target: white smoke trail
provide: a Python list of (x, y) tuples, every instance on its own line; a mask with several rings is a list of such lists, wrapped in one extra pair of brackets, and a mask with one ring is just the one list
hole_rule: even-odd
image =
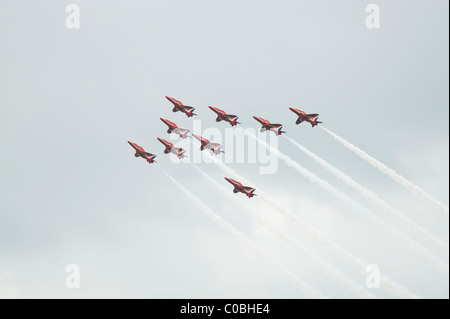
[[(333, 252), (339, 255), (361, 272), (366, 274), (367, 266), (371, 264), (357, 257), (338, 244), (331, 240), (327, 239), (317, 230), (302, 221), (295, 215), (285, 209), (272, 199), (270, 197), (264, 196), (262, 198), (279, 212), (289, 218), (291, 222), (295, 223), (297, 227), (309, 235), (317, 241), (328, 248)], [(422, 298), (413, 293), (407, 288), (385, 275), (381, 275), (380, 278), (381, 285), (387, 289), (392, 293), (402, 298), (415, 299)]]
[(359, 184), (350, 177), (315, 154), (306, 148), (290, 138), (284, 135), (285, 138), (311, 158), (329, 171), (338, 178), (357, 191), (365, 198), (375, 203), (385, 211), (395, 216), (403, 222), (407, 226), (427, 240), (429, 241), (444, 253), (448, 254), (448, 247), (438, 239), (426, 230), (416, 224), (400, 212), (396, 210), (383, 200), (376, 194)]
[(329, 192), (342, 201), (350, 204), (355, 205), (354, 201), (344, 193), (339, 191), (334, 187), (326, 181), (320, 178), (316, 175), (305, 168), (291, 158), (269, 144), (259, 138), (251, 132), (247, 130), (244, 130), (245, 133), (250, 136), (254, 139), (262, 146), (269, 150), (273, 154), (277, 156), (285, 162), (286, 164), (294, 169), (312, 182), (318, 185), (324, 189)]
[(267, 262), (290, 278), (311, 298), (328, 298), (322, 294), (322, 293), (300, 278), (292, 272), (277, 262), (266, 255), (265, 252), (260, 249), (256, 246), (244, 235), (214, 212), (197, 197), (182, 185), (163, 169), (159, 166), (158, 166), (165, 175), (210, 218), (220, 225), (223, 229), (229, 232), (263, 259)]
[(336, 189), (326, 181), (320, 178), (283, 153), (273, 147), (257, 137), (252, 133), (246, 130), (245, 131), (246, 133), (257, 141), (261, 145), (270, 151), (271, 153), (276, 155), (312, 182), (318, 185), (342, 201), (348, 203), (373, 220), (394, 231), (397, 235), (401, 236), (415, 249), (424, 254), (433, 261), (435, 265), (439, 267), (443, 272), (448, 272), (449, 266), (444, 262), (433, 254), (430, 250), (424, 247), (415, 241), (406, 236), (396, 228), (378, 217), (360, 205), (344, 193), (341, 192)]
[[(257, 188), (258, 193), (263, 200), (277, 211), (288, 218), (292, 222), (300, 229), (304, 231), (320, 243), (327, 247), (332, 251), (340, 255), (356, 268), (365, 274), (366, 274), (366, 267), (370, 264), (358, 258), (336, 243), (323, 237), (321, 233), (299, 219), (296, 215), (285, 209), (269, 196), (263, 192), (261, 188)], [(393, 294), (403, 298), (415, 299), (421, 297), (411, 292), (405, 287), (386, 276), (381, 274), (380, 279), (380, 283)], [(254, 187), (256, 186), (222, 162), (208, 154), (211, 160), (220, 168), (225, 172), (237, 179)]]
[(268, 222), (261, 217), (259, 213), (254, 210), (250, 205), (246, 204), (237, 198), (232, 192), (228, 190), (209, 175), (195, 165), (191, 163), (192, 166), (209, 181), (223, 192), (228, 198), (241, 206), (244, 212), (252, 214), (257, 221), (269, 231), (276, 235), (283, 240), (294, 247), (297, 251), (310, 258), (318, 265), (321, 270), (338, 280), (339, 282), (362, 298), (373, 299), (377, 297), (371, 293), (366, 291), (365, 288), (353, 281), (333, 266), (305, 247), (301, 245), (298, 241), (291, 237), (276, 229)]
[(368, 162), (380, 171), (390, 177), (395, 181), (416, 195), (424, 199), (429, 202), (448, 217), (449, 215), (449, 208), (428, 194), (421, 188), (397, 173), (392, 169), (388, 167), (384, 164), (378, 160), (369, 155), (354, 145), (322, 126), (320, 126), (322, 129), (342, 144), (348, 149), (355, 153), (360, 157)]

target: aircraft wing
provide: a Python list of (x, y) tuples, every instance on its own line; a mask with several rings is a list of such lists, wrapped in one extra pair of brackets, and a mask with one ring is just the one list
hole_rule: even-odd
[(187, 116), (190, 117), (197, 115), (197, 114), (194, 113), (195, 108), (190, 106), (186, 106), (182, 105), (184, 106), (178, 106), (179, 109), (185, 113), (186, 113)]
[(303, 115), (304, 118), (309, 119), (319, 116), (319, 114), (307, 114)]
[(154, 156), (156, 155), (151, 153), (145, 152), (142, 153), (147, 156), (148, 156), (152, 157), (150, 156)]
[(277, 128), (282, 126), (282, 124), (267, 124), (268, 127), (273, 128)]
[(180, 105), (177, 107), (179, 107), (187, 111), (195, 110), (194, 109), (194, 107), (188, 106)]
[(189, 132), (189, 130), (180, 128), (176, 128), (171, 131), (177, 134), (181, 135), (185, 134)]

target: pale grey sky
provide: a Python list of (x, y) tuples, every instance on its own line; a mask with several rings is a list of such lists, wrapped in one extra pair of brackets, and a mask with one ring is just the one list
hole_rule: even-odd
[[(0, 297), (94, 297), (193, 298), (306, 298), (304, 292), (202, 214), (156, 167), (136, 158), (126, 140), (132, 140), (158, 155), (156, 161), (202, 200), (275, 258), (330, 297), (355, 298), (354, 294), (257, 224), (188, 165), (174, 165), (155, 137), (169, 138), (160, 116), (191, 130), (193, 120), (171, 110), (166, 94), (195, 107), (203, 128), (213, 127), (226, 128), (228, 124), (216, 123), (209, 104), (239, 115), (244, 127), (260, 127), (251, 117), (255, 114), (283, 124), (288, 135), (345, 172), (449, 245), (448, 218), (398, 185), (339, 144), (319, 128), (312, 129), (309, 124), (295, 125), (295, 115), (287, 109), (291, 106), (320, 114), (325, 126), (371, 154), (448, 205), (449, 178), (448, 0), (384, 1), (214, 0), (120, 1), (0, 0)], [(340, 202), (280, 161), (276, 175), (259, 175), (257, 165), (235, 164), (230, 165), (316, 228), (358, 256), (380, 266), (381, 271), (423, 297), (449, 298), (448, 276), (389, 231), (370, 222), (352, 208)], [(277, 226), (364, 286), (365, 276), (281, 218), (258, 197), (250, 202)], [(428, 245), (285, 141), (280, 138), (279, 149), (415, 239)], [(81, 289), (65, 288), (65, 266), (78, 263), (81, 270)], [(366, 7), (371, 2), (381, 7), (381, 29), (366, 29)], [(81, 29), (66, 29), (66, 5), (76, 3), (81, 9)], [(215, 165), (199, 165), (226, 187), (223, 172)], [(394, 297), (383, 289), (371, 291), (380, 297)], [(200, 150), (187, 148), (188, 156)]]

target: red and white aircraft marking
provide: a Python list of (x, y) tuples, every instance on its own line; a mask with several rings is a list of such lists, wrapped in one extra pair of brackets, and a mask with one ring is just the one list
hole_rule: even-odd
[(184, 113), (189, 117), (191, 117), (198, 114), (193, 113), (195, 109), (194, 107), (188, 106), (183, 105), (183, 103), (173, 98), (166, 96), (167, 99), (172, 103), (173, 103), (174, 107), (172, 111), (175, 112), (176, 112), (180, 111)]
[(152, 163), (157, 162), (153, 159), (155, 159), (156, 155), (149, 153), (148, 153), (140, 146), (132, 142), (128, 141), (129, 144), (135, 149), (136, 153), (135, 152), (135, 157), (141, 157), (147, 160), (147, 162), (151, 164)]
[(210, 109), (215, 112), (218, 116), (216, 119), (216, 122), (225, 121), (230, 123), (232, 127), (233, 126), (235, 126), (242, 123), (237, 122), (238, 118), (238, 116), (234, 115), (227, 114), (227, 113), (220, 109), (215, 107), (209, 106)]
[(289, 108), (291, 111), (298, 115), (298, 118), (296, 122), (297, 125), (305, 121), (309, 122), (312, 126), (313, 127), (323, 122), (318, 121), (319, 114), (306, 114), (306, 112), (297, 109), (290, 107), (292, 108)]
[(162, 122), (164, 122), (168, 127), (167, 133), (171, 134), (172, 132), (180, 136), (181, 138), (185, 139), (189, 136), (187, 135), (190, 131), (187, 129), (179, 128), (176, 124), (166, 119), (162, 118), (160, 118)]
[(171, 153), (176, 154), (178, 158), (183, 159), (181, 158), (187, 157), (183, 154), (186, 152), (185, 150), (181, 148), (177, 148), (173, 146), (173, 144), (163, 139), (159, 138), (157, 138), (165, 147), (164, 153), (166, 154)]
[(248, 196), (250, 198), (254, 197), (252, 196), (256, 196), (258, 195), (254, 194), (255, 188), (243, 186), (241, 183), (229, 178), (225, 178), (226, 180), (234, 186), (234, 188), (233, 192), (236, 193), (241, 192)]
[(202, 145), (200, 148), (202, 152), (204, 149), (208, 149), (212, 151), (215, 155), (217, 155), (224, 152), (220, 149), (222, 148), (221, 144), (216, 143), (212, 143), (207, 139), (195, 134), (192, 134), (196, 139), (200, 141)]
[(287, 132), (282, 131), (283, 126), (281, 125), (283, 124), (273, 124), (268, 121), (264, 119), (259, 117), (253, 116), (253, 118), (262, 124), (261, 132), (269, 131), (273, 131), (277, 136)]

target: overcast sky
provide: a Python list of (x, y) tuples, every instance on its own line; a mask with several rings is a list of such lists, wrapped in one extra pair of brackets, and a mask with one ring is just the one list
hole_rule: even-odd
[[(172, 111), (172, 105), (163, 97), (169, 95), (195, 107), (203, 129), (217, 127), (224, 133), (229, 124), (217, 122), (209, 104), (239, 115), (244, 128), (260, 128), (253, 115), (283, 123), (288, 135), (346, 173), (447, 244), (449, 240), (448, 218), (340, 145), (320, 128), (295, 124), (296, 117), (287, 107), (318, 113), (325, 126), (366, 151), (418, 185), (447, 206), (449, 187), (448, 0), (361, 1), (233, 0), (34, 1), (0, 0), (0, 297), (7, 298), (99, 298), (307, 298), (290, 278), (273, 268), (202, 213), (157, 167), (158, 164), (271, 256), (331, 298), (358, 297), (320, 270), (314, 263), (271, 234), (187, 164), (174, 164), (155, 137), (170, 138), (160, 117), (167, 118), (185, 128), (193, 129), (193, 119)], [(448, 272), (442, 272), (427, 257), (415, 251), (390, 230), (373, 223), (349, 205), (342, 203), (280, 161), (275, 174), (260, 175), (259, 164), (229, 164), (232, 168), (262, 188), (286, 208), (359, 257), (380, 267), (381, 271), (423, 297), (449, 298)], [(260, 198), (246, 199), (271, 223), (312, 250), (363, 286), (366, 276), (290, 224)], [(357, 201), (431, 250), (448, 263), (448, 253), (444, 255), (326, 171), (281, 137), (279, 149)], [(377, 3), (381, 10), (381, 29), (367, 29), (365, 8), (370, 3)], [(66, 268), (71, 263), (81, 267), (81, 288), (66, 289)], [(80, 6), (80, 29), (67, 29), (65, 7), (72, 2)], [(153, 166), (136, 157), (127, 140), (133, 141), (159, 156)], [(231, 191), (219, 166), (203, 163), (198, 166)], [(395, 297), (383, 288), (370, 291), (380, 297)], [(184, 141), (188, 157), (201, 151)]]

